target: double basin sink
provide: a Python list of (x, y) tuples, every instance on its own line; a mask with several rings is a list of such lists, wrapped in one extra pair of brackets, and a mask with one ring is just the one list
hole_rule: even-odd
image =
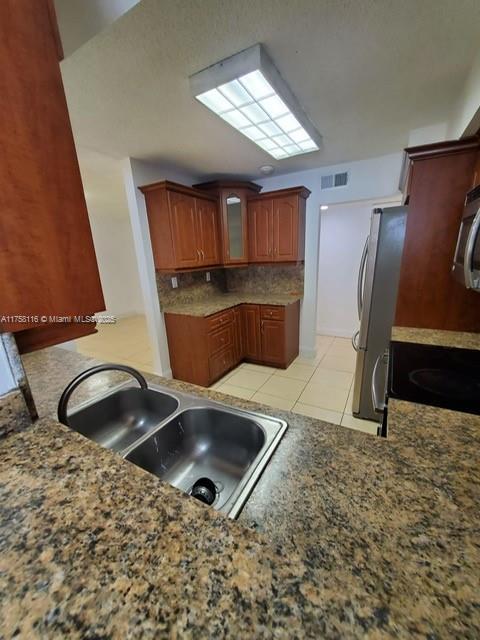
[(68, 416), (68, 425), (77, 432), (105, 447), (116, 451), (124, 458), (188, 494), (199, 495), (202, 500), (232, 518), (237, 517), (287, 428), (286, 422), (253, 412), (238, 410), (223, 404), (155, 385), (142, 389), (126, 383), (115, 388), (107, 394), (77, 406)]

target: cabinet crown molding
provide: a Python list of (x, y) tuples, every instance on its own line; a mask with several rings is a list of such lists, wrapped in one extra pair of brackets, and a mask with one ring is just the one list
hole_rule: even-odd
[(411, 163), (421, 160), (428, 160), (456, 154), (471, 150), (480, 149), (480, 135), (474, 136), (458, 140), (451, 140), (405, 148), (402, 163), (399, 182), (399, 190), (404, 194), (407, 189), (408, 176)]
[(197, 189), (206, 190), (213, 190), (230, 189), (234, 190), (239, 189), (246, 189), (253, 192), (258, 193), (262, 190), (262, 186), (249, 181), (233, 180), (214, 180), (193, 185), (193, 188)]
[(153, 191), (168, 190), (199, 198), (211, 200), (217, 202), (217, 198), (213, 195), (206, 193), (205, 191), (170, 181), (165, 180), (138, 187), (143, 194)]
[(249, 201), (257, 199), (262, 199), (284, 197), (293, 195), (297, 195), (302, 198), (307, 199), (311, 193), (309, 189), (303, 186), (296, 186), (294, 187), (288, 188), (266, 192), (264, 192), (255, 196), (248, 198)]

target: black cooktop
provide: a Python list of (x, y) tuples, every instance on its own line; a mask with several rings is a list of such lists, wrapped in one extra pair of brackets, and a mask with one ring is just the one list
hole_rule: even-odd
[(480, 415), (480, 351), (402, 342), (391, 341), (389, 361), (388, 396), (411, 401)]

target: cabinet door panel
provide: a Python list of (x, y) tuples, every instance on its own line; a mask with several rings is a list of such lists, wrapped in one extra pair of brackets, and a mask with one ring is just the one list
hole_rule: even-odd
[(233, 192), (226, 190), (222, 190), (221, 192), (223, 223), (223, 262), (226, 264), (245, 263), (248, 259), (247, 226), (247, 201), (244, 191), (240, 190)]
[(270, 363), (275, 363), (282, 364), (285, 360), (285, 325), (283, 321), (269, 320), (261, 320), (261, 356), (263, 361)]
[(235, 363), (239, 362), (243, 359), (244, 355), (243, 338), (242, 313), (239, 307), (234, 310), (234, 347)]
[(211, 355), (228, 347), (234, 347), (234, 325), (232, 324), (224, 327), (208, 335), (208, 350)]
[(192, 196), (171, 191), (168, 195), (170, 203), (170, 217), (176, 267), (181, 268), (196, 266), (200, 263), (198, 242), (196, 236), (196, 221), (195, 200)]
[(230, 369), (231, 369), (234, 363), (234, 358), (233, 347), (230, 347), (210, 357), (209, 360), (210, 384), (219, 379)]
[(256, 360), (260, 359), (261, 355), (260, 330), (259, 309), (259, 305), (242, 305), (243, 325), (243, 344), (245, 357), (251, 359)]
[(249, 261), (254, 262), (269, 262), (273, 261), (273, 199), (265, 199), (263, 200), (254, 200), (248, 204), (249, 234)]
[(298, 232), (299, 220), (298, 199), (295, 195), (283, 198), (273, 199), (273, 257), (274, 261), (295, 261), (298, 257)]
[(215, 265), (220, 263), (219, 250), (218, 215), (216, 203), (206, 200), (196, 199), (197, 223), (197, 235), (198, 247), (201, 252), (201, 264), (206, 266), (211, 265)]

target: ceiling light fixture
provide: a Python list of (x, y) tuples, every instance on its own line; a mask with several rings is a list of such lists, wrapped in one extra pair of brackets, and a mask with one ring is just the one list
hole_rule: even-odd
[(271, 165), (262, 165), (259, 169), (262, 174), (267, 175), (271, 175), (274, 171), (274, 167)]
[(321, 205), (320, 208), (322, 211), (328, 210), (329, 206), (328, 208), (328, 205)]
[(190, 84), (194, 97), (233, 127), (254, 142), (276, 160), (320, 150), (322, 138), (303, 111), (295, 97), (259, 43), (201, 71), (190, 77)]

